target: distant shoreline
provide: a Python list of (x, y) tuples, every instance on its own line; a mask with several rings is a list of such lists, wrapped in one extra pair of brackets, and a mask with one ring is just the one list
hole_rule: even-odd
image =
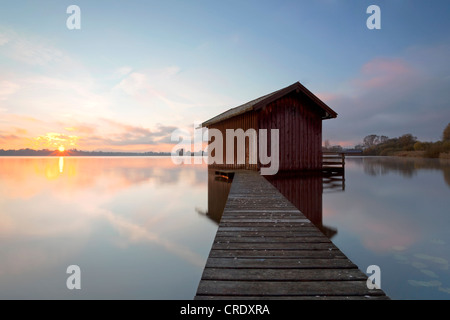
[(103, 157), (124, 156), (131, 157), (136, 156), (140, 157), (145, 156), (171, 156), (171, 153), (155, 152), (136, 153), (124, 152), (101, 152), (97, 151), (93, 152), (81, 151), (66, 151), (64, 152), (45, 150), (32, 151), (28, 150), (0, 150), (0, 157), (16, 156), (37, 157), (59, 157), (63, 156), (84, 157)]
[(0, 155), (0, 158), (12, 158), (16, 157), (17, 158), (21, 157), (38, 158), (52, 158), (63, 157), (82, 158), (86, 158), (93, 157), (91, 158), (110, 157), (118, 157), (116, 158), (125, 157), (137, 157), (135, 158), (142, 157), (171, 157), (171, 155), (118, 155), (69, 155), (65, 154), (67, 155)]
[[(184, 155), (173, 154), (168, 152), (145, 152), (141, 153), (129, 152), (116, 152), (94, 151), (87, 151), (71, 150), (63, 152), (48, 150), (41, 150), (24, 149), (20, 150), (0, 150), (0, 157), (164, 157), (179, 156), (183, 157), (198, 156), (206, 156), (206, 154), (194, 153), (187, 153)], [(389, 156), (407, 158), (422, 158), (426, 159), (431, 157), (425, 156), (425, 151), (398, 151), (388, 155), (365, 155), (362, 153), (347, 153), (338, 151), (335, 153), (344, 153), (346, 157), (368, 157), (373, 156), (378, 157)], [(440, 153), (438, 159), (450, 159), (450, 153)]]
[[(425, 156), (425, 151), (399, 151), (395, 153), (394, 152), (393, 156), (398, 157), (419, 158), (429, 159), (432, 157), (429, 157)], [(450, 159), (450, 153), (446, 152), (448, 153), (440, 153), (439, 157), (435, 158), (438, 159)]]

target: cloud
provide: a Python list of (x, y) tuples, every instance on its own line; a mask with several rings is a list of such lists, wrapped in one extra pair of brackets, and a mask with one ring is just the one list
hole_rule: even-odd
[(18, 134), (24, 135), (28, 133), (28, 130), (21, 128), (15, 128), (15, 132)]
[[(67, 149), (75, 148), (88, 151), (96, 150), (111, 151), (134, 151), (138, 152), (149, 151), (170, 151), (175, 142), (170, 141), (172, 133), (178, 127), (168, 125), (158, 124), (151, 127), (137, 126), (107, 118), (95, 118), (88, 122), (78, 122), (70, 117), (63, 120), (54, 121), (50, 119), (45, 121), (30, 117), (11, 114), (6, 114), (0, 120), (2, 127), (0, 134), (0, 140), (4, 149), (19, 149), (23, 148), (44, 149), (55, 149), (62, 145)], [(50, 127), (55, 131), (47, 132)]]
[(3, 144), (9, 143), (9, 142), (20, 139), (20, 137), (16, 135), (7, 134), (7, 135), (0, 134), (0, 143)]
[(175, 89), (171, 84), (175, 77), (181, 70), (178, 66), (171, 66), (155, 70), (137, 71), (126, 74), (126, 77), (120, 81), (120, 83), (113, 88), (113, 92), (122, 92), (138, 100), (143, 102), (147, 105), (154, 105), (162, 103), (169, 107), (180, 106), (180, 98), (178, 92), (180, 88)]
[[(375, 58), (362, 65), (358, 74), (343, 85), (345, 89), (340, 91), (320, 94), (324, 101), (339, 114), (337, 119), (325, 121), (323, 125), (324, 130), (323, 139), (330, 139), (332, 144), (342, 141), (346, 141), (355, 145), (361, 142), (366, 135), (373, 134), (386, 135), (390, 137), (396, 137), (410, 132), (421, 140), (429, 141), (438, 140), (450, 117), (450, 109), (448, 103), (450, 99), (450, 92), (448, 88), (450, 84), (450, 66), (446, 61), (450, 51), (450, 47), (440, 46), (434, 49), (417, 48), (404, 54), (402, 58), (397, 57), (391, 58)], [(335, 140), (329, 138), (333, 136)]]
[[(12, 111), (16, 114), (24, 114), (32, 116), (39, 119), (60, 118), (69, 116), (75, 119), (94, 119), (100, 116), (111, 116), (113, 113), (110, 107), (113, 102), (108, 95), (103, 93), (98, 89), (95, 81), (90, 77), (86, 77), (82, 76), (69, 79), (64, 77), (47, 75), (11, 75), (12, 81), (0, 81), (0, 101), (5, 101), (1, 106), (6, 109)], [(14, 94), (14, 99), (7, 99)]]
[(174, 76), (174, 75), (178, 74), (181, 70), (181, 68), (177, 66), (170, 66), (164, 69), (163, 70), (163, 74), (168, 77)]
[[(43, 39), (40, 35), (25, 34), (11, 30), (6, 30), (0, 34), (3, 43), (0, 47), (0, 55), (7, 62), (0, 78), (0, 123), (3, 129), (8, 129), (6, 134), (15, 134), (14, 127), (22, 127), (28, 129), (27, 139), (9, 146), (13, 148), (30, 147), (29, 142), (50, 132), (78, 136), (80, 147), (85, 146), (91, 150), (99, 150), (110, 147), (124, 147), (120, 150), (126, 151), (139, 146), (158, 146), (162, 148), (165, 143), (170, 148), (159, 151), (171, 151), (170, 131), (175, 130), (175, 126), (181, 126), (197, 119), (206, 120), (214, 110), (235, 104), (227, 93), (220, 93), (222, 89), (216, 82), (217, 74), (208, 69), (194, 68), (183, 70), (181, 66), (170, 63), (160, 68), (138, 69), (134, 65), (124, 64), (100, 71), (88, 67), (79, 61), (77, 56), (56, 46), (48, 39)], [(103, 121), (98, 119), (114, 119), (122, 125), (114, 126), (111, 122)], [(25, 117), (34, 118), (33, 122), (27, 121)], [(124, 123), (135, 124), (128, 127)]]
[(1, 46), (8, 43), (10, 41), (8, 36), (6, 34), (0, 33), (0, 46)]
[(20, 86), (19, 85), (15, 83), (10, 81), (9, 81), (4, 80), (0, 81), (0, 101), (2, 101), (7, 100), (9, 96), (15, 93), (19, 90)]
[(135, 72), (134, 72), (130, 74), (118, 84), (115, 88), (116, 90), (120, 90), (124, 92), (129, 95), (135, 95), (145, 89), (148, 88), (148, 81), (146, 75), (141, 73)]
[(125, 76), (129, 74), (129, 73), (134, 69), (128, 66), (126, 66), (118, 68), (115, 72), (116, 75), (121, 76)]
[(65, 130), (76, 133), (81, 134), (92, 134), (96, 131), (95, 127), (88, 125), (78, 125), (70, 127), (65, 127)]
[(37, 149), (49, 149), (51, 150), (56, 149), (61, 146), (63, 146), (66, 148), (73, 148), (77, 146), (77, 142), (79, 138), (78, 136), (71, 136), (59, 133), (46, 133), (46, 134), (34, 138), (34, 147)]
[(0, 44), (3, 48), (2, 53), (7, 57), (13, 60), (25, 63), (31, 65), (38, 65), (42, 66), (57, 62), (61, 62), (69, 58), (62, 51), (49, 44), (47, 40), (40, 37), (25, 37), (12, 30), (8, 30), (0, 35)]
[(390, 59), (376, 58), (362, 66), (361, 71), (361, 76), (354, 80), (356, 85), (367, 89), (384, 87), (400, 80), (405, 80), (409, 77), (415, 76), (414, 69), (403, 60), (399, 59)]
[(102, 124), (102, 134), (94, 136), (86, 136), (80, 139), (80, 144), (93, 145), (116, 146), (120, 146), (124, 147), (129, 146), (156, 146), (162, 144), (171, 143), (170, 138), (172, 132), (177, 128), (172, 126), (163, 126), (161, 125), (157, 126), (152, 130), (147, 128), (125, 124), (111, 119), (101, 119)]
[[(9, 63), (5, 63), (0, 80), (0, 101), (6, 101), (0, 106), (4, 110), (14, 110), (14, 113), (32, 115), (38, 118), (66, 115), (70, 114), (75, 116), (92, 117), (100, 113), (108, 117), (110, 99), (104, 90), (99, 90), (100, 82), (92, 74), (88, 68), (70, 53), (58, 48), (49, 40), (33, 34), (24, 35), (12, 30), (6, 30), (2, 35), (10, 40), (0, 47), (0, 55)], [(16, 93), (13, 100), (7, 98)], [(20, 89), (20, 95), (16, 94)]]

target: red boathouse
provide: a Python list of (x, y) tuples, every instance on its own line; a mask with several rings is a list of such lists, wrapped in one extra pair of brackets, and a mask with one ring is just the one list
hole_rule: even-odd
[[(223, 138), (223, 164), (215, 164), (211, 166), (222, 169), (241, 169), (260, 170), (261, 164), (258, 153), (258, 160), (256, 164), (252, 164), (249, 160), (249, 141), (245, 142), (245, 158), (245, 164), (240, 164), (236, 161), (231, 164), (226, 164), (226, 129), (242, 129), (246, 131), (250, 129), (266, 129), (270, 138), (270, 129), (279, 129), (279, 171), (296, 170), (322, 170), (322, 120), (336, 118), (338, 114), (301, 84), (297, 82), (289, 86), (251, 101), (247, 103), (229, 110), (203, 123), (203, 127), (212, 128), (220, 130)], [(234, 156), (237, 160), (237, 144), (235, 144)]]

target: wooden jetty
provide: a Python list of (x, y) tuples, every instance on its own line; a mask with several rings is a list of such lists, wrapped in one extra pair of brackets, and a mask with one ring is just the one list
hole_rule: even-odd
[(227, 299), (389, 299), (381, 289), (368, 289), (366, 284), (367, 276), (351, 261), (313, 224), (270, 183), (256, 171), (244, 170), (237, 170), (234, 175), (227, 202), (199, 284), (195, 299), (200, 300)]
[(327, 152), (323, 152), (322, 155), (322, 169), (324, 173), (330, 172), (331, 173), (341, 173), (345, 171), (345, 153)]
[(339, 190), (345, 191), (345, 152), (323, 152), (322, 161), (322, 167), (323, 181), (324, 189), (332, 191)]

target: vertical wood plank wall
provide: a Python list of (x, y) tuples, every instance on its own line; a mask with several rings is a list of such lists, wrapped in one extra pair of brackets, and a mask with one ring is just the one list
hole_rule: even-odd
[(280, 171), (291, 170), (314, 170), (321, 169), (322, 161), (322, 138), (321, 134), (322, 128), (322, 122), (321, 115), (313, 109), (312, 105), (306, 101), (300, 100), (292, 96), (287, 96), (270, 104), (262, 110), (259, 116), (259, 129), (279, 129)]
[(245, 164), (237, 164), (237, 145), (236, 140), (234, 146), (234, 164), (226, 164), (226, 142), (226, 129), (237, 129), (239, 128), (244, 130), (244, 132), (251, 128), (258, 130), (257, 112), (251, 111), (235, 117), (228, 119), (212, 125), (207, 128), (212, 129), (218, 129), (222, 133), (223, 139), (223, 165), (215, 164), (211, 165), (211, 168), (230, 169), (245, 169), (258, 170), (258, 164), (249, 164), (249, 144), (248, 139), (246, 139), (245, 146)]
[(223, 169), (245, 169), (258, 170), (261, 165), (259, 159), (259, 151), (258, 154), (258, 164), (249, 164), (249, 156), (248, 139), (246, 139), (245, 148), (245, 164), (237, 164), (237, 146), (235, 142), (234, 164), (226, 164), (226, 129), (236, 129), (240, 128), (245, 131), (252, 128), (258, 131), (258, 129), (267, 129), (268, 137), (268, 148), (269, 155), (271, 150), (270, 137), (270, 129), (279, 129), (279, 144), (280, 162), (279, 171), (298, 170), (320, 170), (322, 167), (322, 118), (317, 106), (299, 94), (294, 93), (281, 98), (271, 103), (264, 108), (258, 111), (251, 111), (217, 123), (207, 127), (217, 129), (221, 131), (223, 136), (223, 165), (216, 164), (211, 167)]

